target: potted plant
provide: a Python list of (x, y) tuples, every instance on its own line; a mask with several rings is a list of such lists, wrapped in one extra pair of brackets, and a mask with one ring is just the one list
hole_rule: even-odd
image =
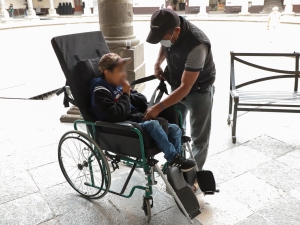
[(176, 7), (178, 2), (178, 0), (173, 0), (173, 6), (174, 4), (173, 10), (176, 11)]

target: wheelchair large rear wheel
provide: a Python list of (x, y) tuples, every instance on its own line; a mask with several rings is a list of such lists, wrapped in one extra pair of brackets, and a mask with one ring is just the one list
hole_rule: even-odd
[(96, 142), (89, 136), (83, 132), (74, 130), (68, 132), (63, 135), (59, 143), (58, 150), (58, 158), (60, 167), (64, 176), (68, 182), (73, 188), (75, 190), (82, 195), (88, 198), (95, 199), (104, 197), (108, 192), (110, 187), (111, 181), (111, 176), (110, 169), (108, 163), (104, 154)]

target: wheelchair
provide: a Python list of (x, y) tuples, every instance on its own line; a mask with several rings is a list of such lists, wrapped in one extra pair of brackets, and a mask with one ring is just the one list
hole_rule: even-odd
[[(64, 104), (67, 107), (69, 102), (78, 107), (83, 118), (74, 122), (74, 130), (65, 133), (60, 139), (58, 149), (58, 158), (60, 167), (63, 174), (67, 181), (75, 191), (87, 198), (92, 199), (99, 199), (104, 197), (108, 193), (115, 194), (122, 197), (130, 198), (138, 188), (144, 192), (142, 207), (148, 222), (151, 220), (151, 208), (153, 207), (152, 186), (157, 184), (154, 174), (156, 171), (160, 175), (173, 196), (177, 204), (190, 223), (192, 223), (192, 219), (200, 213), (200, 206), (193, 192), (189, 188), (189, 193), (192, 192), (192, 198), (188, 198), (184, 204), (179, 198), (183, 194), (175, 191), (170, 183), (158, 165), (154, 156), (161, 152), (151, 138), (138, 124), (133, 122), (111, 123), (96, 121), (94, 114), (90, 108), (90, 97), (89, 84), (90, 80), (98, 75), (97, 65), (101, 56), (109, 52), (104, 38), (101, 32), (98, 31), (55, 37), (51, 40), (52, 45), (67, 80), (66, 86), (59, 90), (57, 94), (65, 93)], [(131, 166), (131, 169), (121, 191), (117, 192), (110, 189), (112, 180), (111, 176), (112, 170), (118, 169), (121, 161)], [(145, 186), (137, 185), (132, 188), (129, 193), (125, 193), (128, 184), (134, 172), (137, 167), (142, 168), (147, 179)], [(168, 122), (177, 124), (181, 126), (181, 113), (171, 108), (166, 110), (159, 116), (165, 118)], [(161, 97), (165, 91), (164, 85), (162, 82), (155, 92), (159, 91), (158, 97)], [(78, 130), (79, 125), (86, 126), (87, 133)], [(143, 78), (138, 82), (143, 82), (154, 77)], [(184, 141), (183, 147), (186, 148), (189, 140)], [(186, 190), (186, 182), (181, 182)], [(152, 103), (155, 97), (151, 97)], [(188, 207), (193, 203), (194, 207)], [(138, 84), (136, 81), (131, 84)], [(163, 167), (166, 169), (167, 165)]]

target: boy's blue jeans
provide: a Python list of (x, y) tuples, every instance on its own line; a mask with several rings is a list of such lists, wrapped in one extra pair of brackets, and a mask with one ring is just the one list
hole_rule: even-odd
[(176, 154), (182, 155), (181, 154), (181, 140), (182, 132), (180, 128), (175, 124), (168, 124), (168, 136), (166, 133), (163, 129), (162, 127), (157, 120), (149, 120), (151, 121), (146, 121), (142, 123), (139, 123), (142, 128), (148, 132), (150, 136), (154, 139), (158, 147), (164, 154), (165, 159), (170, 163), (173, 159)]

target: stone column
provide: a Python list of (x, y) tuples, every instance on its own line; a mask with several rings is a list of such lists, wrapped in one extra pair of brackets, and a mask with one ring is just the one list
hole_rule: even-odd
[(33, 5), (32, 0), (27, 0), (28, 10), (27, 9), (27, 14), (26, 18), (31, 20), (38, 19), (39, 21), (39, 17), (35, 15), (37, 14), (36, 13), (34, 9), (33, 10)]
[(285, 7), (285, 9), (283, 13), (282, 14), (282, 15), (287, 16), (295, 16), (295, 12), (294, 14), (293, 9), (292, 0), (286, 0), (284, 1)]
[(48, 16), (51, 17), (56, 17), (59, 15), (56, 13), (56, 9), (55, 9), (53, 0), (49, 0), (50, 9), (49, 7), (48, 12), (49, 13)]
[(85, 4), (84, 12), (82, 16), (87, 16), (85, 17), (92, 16), (90, 4), (90, 1), (89, 0), (85, 0), (83, 1)]
[[(118, 54), (122, 57), (131, 57), (133, 60), (131, 64), (127, 66), (129, 80), (131, 81), (145, 76), (144, 49), (144, 45), (138, 40), (134, 34), (132, 20), (133, 22), (133, 9), (132, 0), (98, 0), (99, 18), (100, 25), (100, 29), (103, 33), (109, 47), (111, 51)], [(125, 46), (125, 41), (131, 41), (131, 46), (128, 50)], [(150, 20), (149, 22), (149, 31), (150, 29)]]
[(198, 14), (198, 16), (202, 16), (207, 17), (208, 15), (207, 11), (206, 13), (206, 8), (209, 4), (209, 0), (200, 0), (200, 10)]
[(248, 0), (240, 0), (242, 1), (242, 5), (241, 12), (237, 15), (242, 16), (249, 16), (250, 14), (248, 10), (249, 6), (248, 5)]
[(9, 17), (9, 13), (8, 12), (5, 8), (5, 4), (4, 0), (0, 0), (0, 23), (2, 22), (6, 23), (4, 22), (12, 22), (13, 20)]

